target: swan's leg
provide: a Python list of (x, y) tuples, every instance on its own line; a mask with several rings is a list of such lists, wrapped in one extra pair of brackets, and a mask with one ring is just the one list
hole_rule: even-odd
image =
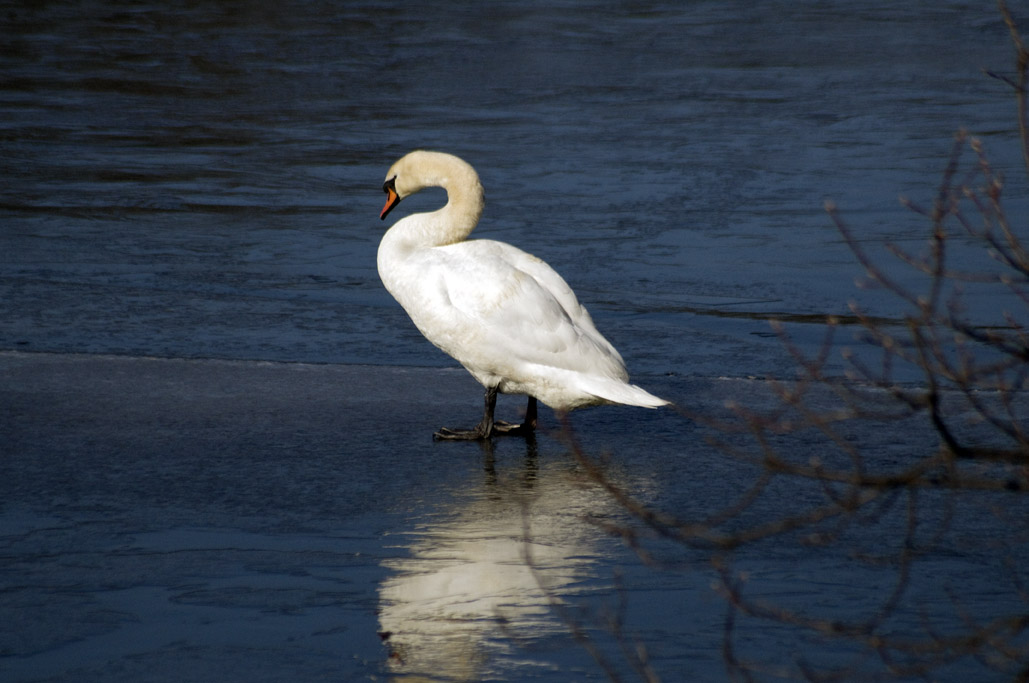
[(494, 415), (497, 397), (497, 390), (494, 386), (486, 389), (484, 400), (484, 413), (481, 421), (475, 428), (466, 430), (442, 428), (434, 434), (434, 438), (440, 440), (483, 440), (495, 435), (532, 435), (537, 424), (538, 407), (536, 397), (529, 396), (524, 420), (522, 424), (514, 424), (502, 421), (494, 421)]
[(534, 433), (537, 423), (537, 399), (533, 396), (529, 396), (524, 420), (522, 424), (514, 424), (502, 421), (495, 422), (494, 427), (494, 433), (505, 435), (526, 435)]
[(435, 439), (444, 440), (480, 440), (489, 438), (494, 431), (494, 414), (497, 396), (497, 387), (487, 387), (484, 398), (484, 413), (480, 422), (475, 428), (468, 430), (442, 428), (433, 435)]

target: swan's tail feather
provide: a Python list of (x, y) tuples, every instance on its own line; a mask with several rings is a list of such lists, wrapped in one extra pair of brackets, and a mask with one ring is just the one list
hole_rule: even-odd
[(670, 404), (670, 402), (656, 396), (637, 386), (606, 378), (590, 378), (585, 389), (591, 394), (604, 401), (626, 405), (650, 408), (656, 408)]
[(671, 402), (656, 396), (636, 385), (629, 385), (637, 393), (639, 402), (633, 404), (641, 407), (652, 408), (657, 408), (662, 406), (671, 405)]

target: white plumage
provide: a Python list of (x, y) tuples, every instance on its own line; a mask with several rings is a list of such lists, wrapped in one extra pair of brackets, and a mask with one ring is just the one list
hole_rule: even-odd
[[(441, 186), (448, 192), (448, 204), (435, 212), (410, 215), (396, 222), (384, 235), (378, 251), (378, 270), (382, 281), (427, 339), (461, 363), (486, 389), (486, 410), (481, 423), (473, 430), (440, 430), (438, 438), (486, 438), (493, 433), (528, 432), (535, 426), (535, 398), (560, 412), (608, 402), (653, 408), (669, 403), (630, 383), (622, 357), (599, 332), (567, 283), (547, 263), (509, 244), (491, 240), (466, 240), (484, 209), (483, 191), (475, 170), (460, 158), (439, 152), (417, 151), (405, 155), (390, 168), (383, 188), (389, 196), (380, 216), (384, 218), (401, 199), (430, 186)], [(526, 423), (517, 428), (505, 423), (493, 423), (493, 408), (496, 392), (529, 395)]]

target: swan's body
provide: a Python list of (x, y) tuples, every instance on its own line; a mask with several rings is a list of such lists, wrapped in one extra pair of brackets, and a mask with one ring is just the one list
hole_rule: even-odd
[(596, 329), (589, 315), (565, 281), (545, 262), (509, 244), (491, 240), (465, 240), (479, 220), (485, 202), (475, 169), (454, 155), (416, 150), (396, 162), (388, 171), (384, 188), (388, 195), (382, 218), (402, 199), (426, 187), (441, 186), (448, 191), (448, 204), (435, 212), (410, 215), (396, 222), (383, 237), (378, 252), (378, 271), (385, 286), (428, 340), (461, 363), (486, 389), (486, 414), (477, 429), (461, 432), (445, 429), (436, 435), (443, 438), (485, 438), (495, 431), (512, 431), (509, 425), (492, 424), (496, 393), (526, 394), (531, 398), (523, 432), (535, 426), (535, 398), (560, 412), (608, 402), (654, 408), (668, 403), (629, 382), (622, 357)]

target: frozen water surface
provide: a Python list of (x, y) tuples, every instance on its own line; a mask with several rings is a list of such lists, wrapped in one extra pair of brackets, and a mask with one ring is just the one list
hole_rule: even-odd
[[(499, 2), (475, 8), (449, 3), (152, 4), (83, 2), (5, 7), (0, 92), (0, 676), (5, 680), (605, 680), (606, 673), (581, 639), (626, 679), (633, 676), (608, 623), (618, 615), (627, 641), (643, 643), (663, 680), (723, 679), (724, 602), (714, 592), (707, 550), (651, 547), (665, 568), (656, 572), (608, 530), (625, 515), (572, 458), (549, 411), (537, 443), (433, 444), (432, 429), (473, 423), (481, 401), (476, 383), (420, 337), (374, 272), (384, 172), (396, 158), (416, 147), (450, 150), (478, 167), (489, 201), (478, 235), (509, 241), (544, 258), (568, 279), (643, 386), (697, 411), (767, 393), (766, 377), (789, 375), (795, 367), (766, 321), (783, 317), (798, 348), (813, 354), (824, 336), (826, 315), (846, 315), (853, 299), (884, 320), (898, 320), (906, 309), (886, 292), (854, 288), (861, 271), (821, 206), (834, 199), (862, 244), (885, 259), (884, 240), (919, 253), (930, 226), (897, 203), (898, 194), (930, 204), (958, 128), (968, 128), (1007, 180), (1005, 201), (1013, 226), (1024, 226), (1029, 207), (1010, 92), (982, 69), (1011, 73), (1013, 48), (993, 6), (962, 3), (653, 2), (641, 5)], [(618, 485), (665, 510), (697, 519), (747, 490), (757, 474), (706, 445), (704, 428), (670, 411), (602, 408), (573, 415), (585, 453), (608, 454)], [(946, 594), (977, 620), (1011, 609), (1011, 577), (996, 544), (1024, 510), (1002, 497), (956, 509), (926, 492), (924, 520), (955, 519), (954, 533), (919, 560), (908, 603), (887, 627), (900, 634), (919, 632)], [(754, 595), (842, 617), (860, 618), (888, 595), (897, 572), (786, 542), (739, 556)], [(847, 640), (828, 648), (805, 631), (741, 618), (738, 656), (770, 663), (769, 678), (807, 658), (822, 667), (853, 662)], [(914, 424), (856, 434), (877, 458), (898, 457), (936, 443)], [(968, 315), (985, 324), (1025, 307), (995, 287), (967, 291)], [(849, 545), (872, 554), (880, 538), (903, 538), (904, 516), (892, 508)], [(1007, 674), (962, 658), (940, 673), (951, 680), (1002, 678)], [(753, 514), (779, 515), (804, 497), (785, 489)], [(405, 201), (400, 214), (438, 206), (443, 195), (430, 191)], [(981, 250), (955, 248), (953, 266), (978, 268)], [(908, 287), (924, 284), (902, 266), (890, 268)], [(845, 330), (838, 337), (860, 355), (869, 349)], [(790, 446), (819, 456), (817, 439)], [(516, 416), (522, 400), (508, 399), (501, 410)]]
[[(725, 606), (711, 590), (710, 551), (646, 542), (659, 569), (643, 564), (622, 540), (605, 532), (626, 522), (626, 514), (569, 455), (562, 431), (548, 418), (536, 443), (500, 439), (491, 449), (472, 443), (433, 443), (430, 428), (456, 416), (474, 418), (478, 386), (462, 371), (426, 368), (168, 359), (7, 352), (0, 354), (3, 375), (0, 479), (2, 556), (0, 652), (7, 680), (274, 680), (423, 678), (429, 680), (604, 680), (605, 672), (573, 634), (585, 634), (615, 671), (630, 675), (611, 622), (619, 622), (623, 641), (645, 645), (655, 671), (666, 680), (721, 678)], [(575, 415), (575, 432), (586, 452), (614, 455), (609, 474), (617, 487), (687, 518), (701, 518), (743, 494), (755, 472), (704, 444), (708, 431), (670, 411), (631, 411), (610, 406)], [(1024, 501), (1002, 496), (957, 505), (949, 496), (925, 492), (919, 509), (926, 542), (943, 514), (955, 517), (947, 536), (929, 545), (910, 583), (911, 602), (894, 617), (901, 632), (917, 632), (927, 616), (947, 625), (941, 592), (957, 590), (964, 608), (983, 618), (1010, 607), (1008, 555), (990, 552), (1006, 544), (995, 504), (1013, 519), (1025, 518)], [(813, 552), (786, 540), (739, 554), (754, 595), (844, 618), (870, 614), (890, 591), (896, 567), (860, 563), (841, 549)], [(849, 661), (849, 646), (816, 647), (806, 631), (743, 621), (740, 654), (788, 668), (796, 658)], [(761, 380), (652, 378), (653, 390), (679, 402), (711, 403), (763, 391)], [(854, 534), (854, 553), (883, 553), (905, 534), (902, 505)], [(892, 449), (919, 448), (930, 436), (914, 427), (864, 435), (870, 453), (889, 459)], [(817, 492), (785, 487), (749, 513), (772, 518)], [(969, 661), (944, 671), (960, 677), (983, 673)]]

